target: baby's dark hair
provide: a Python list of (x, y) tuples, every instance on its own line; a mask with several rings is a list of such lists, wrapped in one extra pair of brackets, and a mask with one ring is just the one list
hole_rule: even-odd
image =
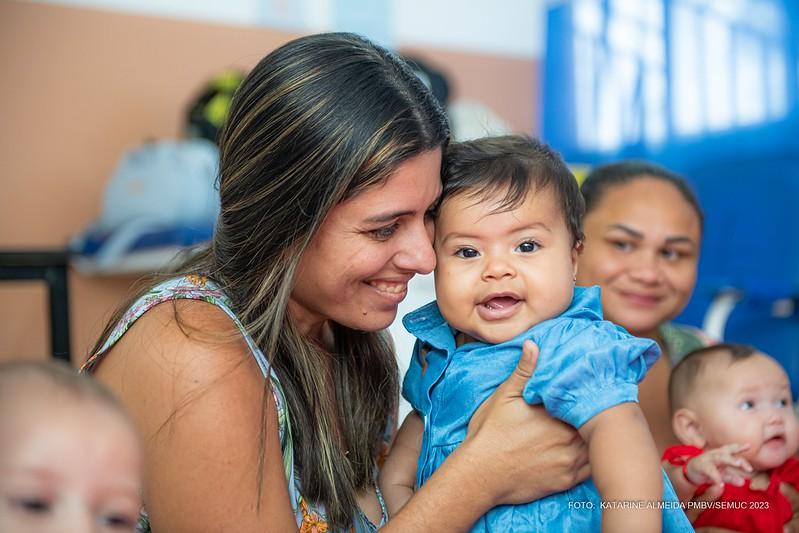
[(694, 391), (699, 375), (707, 364), (709, 360), (722, 355), (728, 356), (731, 364), (746, 359), (759, 352), (753, 346), (743, 344), (722, 343), (701, 348), (688, 353), (671, 371), (668, 388), (670, 409), (672, 413), (684, 405), (685, 401)]
[[(65, 363), (58, 361), (39, 361), (15, 360), (0, 363), (0, 391), (9, 390), (11, 385), (15, 383), (24, 383), (24, 389), (29, 391), (32, 384), (38, 382), (53, 388), (54, 390), (68, 394), (80, 400), (92, 400), (121, 414), (126, 420), (130, 420), (128, 413), (120, 401), (103, 385), (88, 375), (80, 374)], [(0, 393), (0, 404), (4, 401), (16, 401), (16, 398), (6, 398)]]
[(509, 136), (487, 137), (469, 141), (450, 144), (446, 151), (443, 168), (443, 189), (441, 201), (460, 194), (466, 194), (480, 200), (504, 192), (504, 197), (498, 204), (498, 212), (515, 209), (524, 202), (530, 192), (534, 190), (541, 191), (551, 187), (559, 203), (572, 239), (572, 245), (576, 246), (583, 241), (582, 222), (584, 203), (576, 179), (558, 154), (545, 144), (526, 136), (508, 135)]
[(673, 185), (679, 192), (696, 213), (700, 224), (700, 233), (704, 225), (704, 214), (697, 198), (687, 181), (679, 175), (659, 165), (643, 160), (625, 160), (595, 167), (586, 177), (581, 186), (581, 190), (585, 203), (585, 210), (587, 214), (597, 206), (607, 190), (617, 185), (625, 184), (643, 178), (650, 177)]

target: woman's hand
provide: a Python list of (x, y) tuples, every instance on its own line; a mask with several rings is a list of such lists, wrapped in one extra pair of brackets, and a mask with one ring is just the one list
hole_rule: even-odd
[(529, 406), (522, 397), (522, 391), (535, 370), (538, 357), (538, 347), (529, 340), (524, 343), (522, 357), (513, 374), (480, 406), (469, 423), (467, 436), (462, 447), (480, 467), (475, 470), (485, 483), (485, 490), (494, 495), (494, 504), (509, 504), (526, 503), (569, 488), (586, 479), (590, 474), (587, 447), (575, 429), (551, 417), (542, 406)]

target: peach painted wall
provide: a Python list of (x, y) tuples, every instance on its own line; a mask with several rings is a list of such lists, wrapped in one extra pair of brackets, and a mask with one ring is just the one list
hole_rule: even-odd
[[(0, 197), (0, 249), (58, 248), (98, 215), (104, 186), (123, 150), (146, 139), (179, 136), (185, 104), (209, 77), (225, 67), (250, 68), (267, 52), (299, 34), (271, 29), (200, 23), (45, 4), (0, 0), (0, 70), (4, 79), (0, 101), (3, 133), (0, 137), (1, 182)], [(538, 120), (534, 109), (537, 65), (528, 60), (407, 46), (403, 48), (443, 68), (452, 78), (456, 97), (480, 100), (497, 111), (516, 130), (531, 132)], [(43, 357), (48, 353), (46, 291), (38, 282), (0, 282), (0, 359), (15, 357)], [(82, 360), (113, 308), (129, 290), (135, 278), (89, 278), (71, 270), (69, 283), (73, 361)]]
[(480, 54), (442, 49), (423, 48), (409, 45), (399, 47), (403, 53), (428, 59), (432, 65), (447, 75), (451, 90), (450, 98), (453, 102), (462, 99), (481, 102), (487, 105), (502, 118), (514, 131), (529, 134), (537, 133), (539, 123), (537, 110), (538, 94), (538, 61), (533, 59)]

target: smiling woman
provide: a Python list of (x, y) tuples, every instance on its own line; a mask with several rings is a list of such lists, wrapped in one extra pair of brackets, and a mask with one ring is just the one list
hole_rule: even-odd
[(669, 323), (685, 307), (694, 288), (702, 233), (703, 215), (695, 196), (682, 178), (659, 166), (645, 162), (627, 161), (599, 167), (588, 175), (581, 188), (586, 204), (584, 223), (585, 241), (578, 265), (578, 285), (600, 285), (604, 317), (622, 326), (634, 335), (653, 339), (658, 342), (663, 355), (650, 370), (639, 388), (641, 406), (660, 451), (677, 442), (671, 427), (667, 398), (667, 385), (671, 367), (688, 352), (710, 342), (698, 330)]
[[(174, 533), (294, 531), (433, 531), (467, 529), (482, 513), (498, 504), (529, 500), (566, 489), (585, 474), (585, 449), (573, 431), (523, 402), (520, 392), (533, 363), (530, 353), (471, 425), (468, 442), (391, 522), (376, 482), (379, 460), (393, 434), (398, 396), (398, 370), (386, 328), (394, 319), (411, 277), (434, 269), (430, 212), (441, 192), (441, 154), (450, 137), (445, 114), (427, 88), (396, 55), (354, 34), (319, 34), (294, 40), (266, 55), (241, 84), (232, 101), (230, 115), (220, 137), (220, 213), (212, 242), (178, 271), (156, 279), (112, 318), (84, 367), (116, 392), (130, 409), (146, 440), (146, 472), (141, 529)], [(505, 422), (525, 427), (508, 436)]]

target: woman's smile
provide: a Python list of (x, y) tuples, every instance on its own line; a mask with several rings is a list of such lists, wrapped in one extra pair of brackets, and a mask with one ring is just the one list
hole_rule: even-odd
[(408, 281), (369, 280), (364, 283), (373, 289), (382, 297), (392, 302), (394, 305), (398, 305), (407, 295), (407, 291)]
[(662, 296), (658, 295), (627, 291), (621, 290), (617, 290), (620, 296), (629, 302), (629, 304), (638, 307), (655, 307), (663, 300)]

